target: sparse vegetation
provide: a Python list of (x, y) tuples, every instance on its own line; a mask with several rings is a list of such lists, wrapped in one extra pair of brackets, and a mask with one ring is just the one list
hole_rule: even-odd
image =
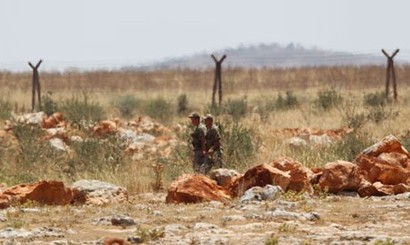
[(42, 108), (45, 114), (46, 113), (48, 115), (52, 115), (53, 113), (58, 111), (58, 105), (56, 101), (52, 98), (52, 93), (53, 92), (49, 91), (44, 95), (42, 97)]
[(2, 98), (0, 100), (0, 120), (5, 120), (10, 119), (12, 110), (12, 105), (10, 101)]
[(178, 96), (177, 101), (177, 112), (180, 114), (186, 114), (188, 110), (188, 99), (186, 94), (182, 94)]
[(96, 122), (104, 118), (104, 110), (102, 106), (97, 102), (91, 99), (89, 93), (83, 92), (80, 96), (74, 95), (70, 98), (66, 99), (61, 102), (61, 106), (60, 108), (61, 112), (65, 115), (65, 118), (80, 128), (84, 128), (84, 126), (91, 122)]
[(229, 100), (227, 101), (224, 107), (224, 112), (232, 116), (234, 120), (238, 120), (243, 117), (244, 117), (247, 111), (247, 102), (246, 98), (238, 98), (240, 99), (235, 99)]
[(113, 103), (118, 107), (121, 117), (125, 118), (129, 118), (133, 117), (140, 103), (140, 102), (135, 96), (131, 95), (127, 95), (117, 98), (119, 99)]
[(367, 106), (377, 107), (386, 105), (390, 102), (388, 98), (386, 98), (385, 92), (381, 91), (378, 92), (365, 94), (364, 97), (364, 105)]
[[(396, 133), (404, 132), (408, 129), (403, 119), (407, 112), (405, 99), (399, 101), (396, 107), (385, 99), (383, 92), (373, 92), (384, 87), (385, 69), (372, 67), (297, 68), (293, 69), (267, 69), (255, 70), (250, 73), (240, 69), (224, 69), (224, 76), (232, 85), (225, 93), (225, 100), (221, 107), (212, 108), (209, 104), (212, 89), (208, 79), (213, 76), (213, 71), (175, 70), (145, 72), (135, 71), (107, 72), (101, 71), (93, 72), (58, 74), (48, 73), (42, 74), (42, 86), (49, 92), (43, 96), (43, 107), (48, 116), (57, 110), (61, 111), (77, 135), (87, 140), (80, 142), (71, 142), (69, 146), (72, 150), (70, 154), (55, 152), (43, 138), (45, 133), (32, 128), (16, 128), (13, 132), (21, 144), (20, 149), (8, 141), (0, 142), (1, 172), (13, 173), (17, 169), (22, 169), (16, 174), (5, 174), (0, 178), (7, 183), (30, 182), (42, 177), (61, 178), (72, 180), (82, 176), (110, 179), (122, 177), (119, 181), (139, 191), (160, 189), (183, 173), (191, 171), (192, 152), (186, 143), (189, 136), (187, 130), (177, 135), (179, 142), (168, 157), (160, 158), (161, 168), (156, 165), (159, 158), (148, 158), (144, 160), (130, 160), (130, 156), (123, 155), (124, 143), (114, 138), (100, 139), (90, 134), (90, 127), (102, 119), (112, 119), (111, 112), (125, 120), (133, 119), (136, 114), (147, 115), (171, 127), (177, 123), (185, 126), (189, 123), (186, 114), (192, 110), (214, 114), (221, 131), (224, 150), (224, 161), (227, 167), (241, 170), (256, 163), (265, 161), (273, 156), (290, 156), (309, 167), (322, 166), (327, 162), (338, 159), (352, 160), (357, 153), (387, 134), (391, 133), (393, 126)], [(285, 137), (271, 135), (272, 130), (302, 127), (330, 129), (344, 126), (355, 130), (329, 146), (302, 148), (296, 151), (283, 144)], [(13, 83), (0, 76), (0, 83), (10, 92), (0, 100), (0, 120), (10, 119), (12, 112), (19, 113), (21, 108), (29, 108), (31, 97), (30, 90), (21, 94), (21, 88), (30, 87), (31, 74), (11, 74)], [(405, 66), (400, 69), (403, 87), (410, 83), (405, 75), (410, 73), (410, 67)], [(332, 82), (339, 80), (334, 74), (350, 74), (343, 85)], [(136, 171), (139, 176), (132, 177), (128, 170), (139, 167), (144, 171)], [(408, 90), (399, 90), (400, 98), (406, 98)], [(144, 183), (137, 185), (125, 182), (137, 179)], [(260, 81), (254, 86), (249, 85), (250, 74), (253, 81)], [(362, 82), (363, 74), (369, 75), (368, 81)], [(404, 146), (408, 148), (407, 138), (403, 135)], [(11, 91), (15, 91), (18, 96), (11, 96)], [(255, 119), (259, 113), (261, 121)], [(345, 85), (350, 91), (343, 90)], [(179, 79), (173, 79), (177, 73)], [(112, 81), (127, 81), (120, 83)]]
[(161, 97), (159, 97), (154, 99), (146, 101), (146, 104), (144, 105), (143, 112), (147, 115), (161, 122), (170, 122), (174, 113), (173, 107), (170, 102), (165, 99)]
[(279, 110), (283, 110), (292, 109), (298, 106), (299, 104), (299, 102), (297, 98), (293, 93), (292, 91), (287, 91), (285, 96), (284, 98), (280, 92), (275, 103), (275, 108), (277, 108)]
[(332, 108), (341, 104), (343, 100), (343, 99), (340, 93), (339, 93), (334, 89), (324, 89), (326, 90), (322, 90), (318, 91), (317, 95), (317, 99), (315, 101), (315, 105), (319, 108), (326, 110), (328, 110)]
[[(383, 222), (398, 222), (393, 210), (382, 209), (390, 202), (381, 198), (377, 203), (369, 199), (345, 200), (322, 191), (312, 198), (295, 192), (286, 192), (281, 200), (269, 203), (269, 207), (276, 208), (278, 204), (290, 208), (291, 212), (301, 213), (320, 210), (323, 219), (313, 222), (300, 220), (304, 228), (302, 233), (291, 223), (265, 222), (266, 208), (254, 209), (255, 216), (248, 216), (233, 201), (231, 206), (216, 207), (218, 203), (211, 204), (214, 215), (203, 215), (209, 206), (203, 203), (196, 205), (164, 205), (164, 189), (176, 178), (184, 173), (192, 173), (192, 152), (187, 142), (189, 136), (187, 112), (188, 103), (184, 95), (189, 99), (189, 110), (195, 110), (203, 114), (209, 111), (216, 116), (216, 121), (221, 130), (225, 166), (240, 171), (278, 156), (289, 156), (309, 167), (321, 167), (328, 162), (338, 160), (352, 161), (358, 153), (388, 134), (398, 135), (404, 146), (409, 150), (410, 144), (407, 121), (409, 91), (404, 87), (410, 84), (410, 67), (401, 67), (399, 98), (397, 106), (383, 100), (381, 94), (363, 98), (363, 93), (369, 93), (384, 86), (385, 68), (373, 67), (341, 67), (255, 70), (251, 73), (240, 69), (225, 69), (224, 75), (230, 83), (222, 107), (211, 108), (207, 105), (211, 94), (209, 80), (213, 71), (174, 70), (158, 71), (91, 72), (42, 75), (43, 87), (53, 92), (48, 101), (43, 97), (43, 107), (49, 114), (59, 108), (69, 123), (68, 136), (81, 136), (83, 141), (68, 141), (71, 152), (56, 151), (50, 147), (45, 131), (34, 125), (17, 125), (10, 133), (15, 139), (6, 134), (0, 141), (0, 180), (10, 185), (33, 182), (42, 179), (57, 179), (68, 183), (85, 178), (102, 180), (125, 186), (131, 194), (160, 191), (142, 202), (143, 195), (133, 196), (129, 203), (96, 208), (92, 207), (53, 207), (40, 210), (41, 214), (23, 210), (32, 206), (25, 206), (13, 213), (7, 213), (3, 227), (21, 228), (44, 227), (72, 227), (76, 230), (85, 229), (101, 234), (101, 226), (97, 227), (90, 222), (91, 218), (112, 215), (113, 211), (127, 213), (142, 220), (146, 227), (139, 226), (132, 230), (145, 244), (162, 239), (166, 231), (161, 226), (180, 224), (178, 231), (193, 243), (207, 243), (196, 236), (195, 223), (216, 224), (223, 215), (244, 216), (245, 220), (238, 219), (223, 223), (223, 230), (230, 230), (235, 225), (255, 223), (255, 227), (248, 230), (258, 243), (275, 244), (312, 239), (312, 244), (332, 241), (331, 236), (325, 241), (305, 236), (304, 229), (314, 229), (317, 222), (322, 227), (343, 222), (343, 228), (348, 231), (360, 229), (362, 225), (376, 224), (378, 218), (383, 215)], [(178, 139), (170, 155), (148, 157), (145, 153), (138, 159), (124, 153), (125, 142), (115, 134), (100, 136), (91, 134), (90, 127), (102, 119), (111, 119), (112, 110), (124, 120), (133, 119), (137, 113), (150, 116), (160, 123), (166, 123)], [(20, 108), (29, 108), (31, 95), (23, 90), (30, 86), (30, 74), (9, 74), (7, 80), (0, 75), (0, 83), (15, 95), (3, 97), (0, 101), (0, 120), (10, 119), (11, 114), (21, 112)], [(334, 129), (344, 127), (353, 128), (352, 132), (341, 136), (331, 144), (322, 146), (308, 146), (295, 150), (284, 143), (289, 136), (282, 130), (298, 128)], [(374, 244), (394, 244), (399, 230), (384, 226), (374, 225), (375, 233), (385, 233), (396, 237), (377, 240)], [(94, 235), (79, 233), (67, 233), (65, 239), (87, 239)], [(367, 222), (348, 221), (349, 212), (357, 213)], [(257, 114), (268, 115), (273, 120), (258, 121)], [(249, 85), (249, 73), (257, 83)], [(336, 85), (340, 90), (324, 89)], [(215, 224), (215, 238), (220, 235)], [(363, 74), (369, 75), (368, 80), (363, 81)], [(181, 130), (173, 129), (177, 122)], [(344, 80), (343, 85), (333, 82)], [(400, 200), (397, 205), (405, 205)], [(407, 220), (405, 212), (402, 220)]]

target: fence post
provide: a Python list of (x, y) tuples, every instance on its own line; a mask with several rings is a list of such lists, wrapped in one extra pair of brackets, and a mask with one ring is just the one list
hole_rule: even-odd
[(386, 88), (385, 95), (387, 99), (389, 95), (390, 77), (391, 76), (392, 77), (393, 87), (394, 96), (394, 100), (397, 101), (397, 95), (398, 97), (397, 90), (396, 73), (395, 71), (394, 62), (393, 58), (396, 56), (399, 51), (399, 49), (396, 49), (394, 53), (390, 56), (384, 49), (382, 49), (382, 53), (386, 56), (387, 60), (386, 79)]
[(219, 100), (219, 106), (221, 106), (222, 100), (222, 94), (223, 96), (222, 89), (222, 63), (225, 59), (228, 56), (224, 55), (223, 55), (221, 59), (219, 60), (212, 54), (211, 56), (214, 61), (216, 66), (215, 69), (214, 82), (213, 86), (212, 101), (212, 107), (216, 106), (215, 105), (215, 98), (216, 90), (218, 90)]
[(41, 103), (41, 91), (39, 74), (38, 69), (40, 65), (42, 62), (42, 60), (41, 60), (35, 65), (37, 66), (32, 65), (32, 63), (30, 62), (28, 62), (29, 66), (31, 67), (33, 71), (32, 82), (32, 111), (34, 111), (35, 107), (35, 95), (37, 89), (37, 91), (38, 100), (39, 106), (40, 111), (42, 106)]

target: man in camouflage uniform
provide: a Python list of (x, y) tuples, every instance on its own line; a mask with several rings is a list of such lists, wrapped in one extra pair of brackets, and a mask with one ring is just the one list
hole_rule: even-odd
[(194, 154), (193, 165), (193, 169), (196, 173), (200, 173), (205, 174), (209, 171), (209, 167), (208, 158), (206, 150), (206, 142), (205, 138), (206, 130), (205, 126), (200, 123), (200, 117), (198, 113), (194, 112), (189, 115), (189, 118), (191, 118), (192, 125), (194, 126), (194, 130), (191, 134), (191, 140), (193, 148)]
[(217, 168), (222, 168), (223, 163), (222, 162), (222, 148), (220, 144), (220, 136), (218, 128), (214, 125), (213, 124), (213, 117), (211, 114), (207, 114), (204, 119), (207, 130), (205, 138), (206, 138), (206, 150), (209, 157), (210, 167), (214, 166)]

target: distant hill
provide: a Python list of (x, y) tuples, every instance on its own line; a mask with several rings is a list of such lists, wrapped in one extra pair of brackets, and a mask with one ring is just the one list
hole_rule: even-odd
[(168, 59), (158, 63), (153, 64), (150, 68), (183, 68), (202, 69), (214, 67), (214, 62), (210, 56), (212, 53), (219, 59), (225, 53), (227, 56), (223, 63), (223, 67), (246, 67), (250, 68), (279, 67), (285, 68), (292, 67), (304, 67), (325, 66), (348, 65), (386, 65), (386, 59), (381, 52), (378, 56), (366, 54), (355, 54), (344, 52), (338, 52), (322, 50), (317, 48), (305, 48), (299, 45), (295, 45), (291, 44), (284, 46), (277, 44), (264, 44), (249, 46), (241, 46), (237, 48), (231, 48), (208, 53), (203, 53), (190, 56)]

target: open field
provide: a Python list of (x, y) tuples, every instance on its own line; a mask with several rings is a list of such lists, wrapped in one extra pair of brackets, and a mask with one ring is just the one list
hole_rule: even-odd
[[(207, 203), (188, 205), (165, 205), (164, 198), (166, 188), (177, 176), (192, 172), (189, 148), (186, 143), (189, 129), (186, 115), (194, 110), (204, 113), (211, 112), (216, 115), (216, 121), (224, 130), (222, 141), (226, 151), (225, 166), (242, 172), (248, 168), (280, 156), (288, 156), (309, 167), (322, 167), (328, 162), (338, 160), (352, 161), (357, 153), (389, 134), (397, 136), (406, 148), (410, 147), (408, 119), (410, 115), (410, 67), (397, 67), (398, 102), (384, 99), (385, 67), (345, 67), (282, 69), (224, 69), (223, 74), (224, 102), (220, 109), (210, 107), (212, 92), (213, 70), (199, 71), (186, 70), (146, 71), (100, 71), (90, 72), (40, 73), (42, 92), (52, 103), (42, 107), (62, 110), (68, 121), (68, 133), (92, 139), (89, 145), (72, 146), (74, 154), (57, 154), (41, 140), (44, 135), (32, 129), (19, 128), (18, 148), (15, 141), (0, 140), (0, 181), (8, 185), (47, 179), (57, 179), (69, 184), (80, 179), (98, 179), (126, 187), (130, 195), (130, 204), (97, 208), (91, 207), (42, 207), (39, 212), (22, 211), (25, 207), (3, 211), (8, 218), (3, 227), (28, 228), (51, 227), (63, 229), (65, 244), (82, 244), (78, 241), (96, 241), (110, 236), (122, 238), (151, 231), (147, 243), (162, 244), (409, 244), (410, 240), (406, 232), (408, 228), (408, 196), (402, 196), (400, 200), (376, 198), (365, 199), (335, 196), (311, 197), (298, 196), (296, 200), (284, 195), (281, 200), (242, 205), (236, 200), (229, 204)], [(86, 126), (78, 126), (68, 112), (91, 118), (86, 124), (96, 125), (98, 120), (119, 118), (125, 124), (147, 114), (160, 124), (171, 130), (171, 136), (176, 139), (177, 145), (168, 157), (153, 155), (137, 159), (123, 153), (123, 147), (112, 137), (102, 139), (92, 134)], [(19, 74), (0, 72), (0, 119), (3, 123), (14, 113), (28, 113), (31, 107), (31, 73)], [(285, 142), (290, 136), (285, 129), (327, 130), (348, 128), (353, 130), (330, 145), (316, 145), (295, 149)], [(116, 214), (125, 214), (135, 219), (137, 224), (129, 227), (97, 226), (90, 220)], [(297, 213), (317, 213), (321, 218), (312, 220), (271, 216), (274, 211), (281, 209)], [(40, 238), (44, 244), (58, 238)], [(185, 94), (186, 100), (182, 106), (179, 101)], [(87, 146), (93, 151), (80, 153)], [(24, 244), (34, 241), (16, 239)], [(81, 111), (86, 104), (91, 111)], [(116, 162), (115, 167), (109, 165), (113, 158)], [(184, 130), (176, 133), (177, 125)], [(78, 156), (90, 157), (85, 160)], [(107, 144), (97, 144), (101, 140)]]
[[(410, 237), (407, 231), (410, 225), (409, 218), (409, 195), (397, 197), (378, 197), (366, 198), (333, 196), (310, 198), (284, 196), (276, 200), (244, 204), (237, 201), (226, 205), (216, 202), (185, 205), (164, 204), (164, 194), (145, 193), (133, 197), (130, 203), (100, 207), (36, 207), (24, 206), (4, 211), (3, 216), (7, 220), (0, 223), (1, 227), (9, 227), (22, 237), (4, 239), (0, 239), (5, 244), (101, 244), (107, 238), (117, 238), (125, 240), (138, 237), (143, 244), (229, 244), (252, 245), (267, 244), (373, 244), (378, 245), (409, 244)], [(37, 228), (48, 230), (48, 236), (35, 237), (24, 234)], [(124, 218), (124, 224), (134, 222), (134, 224), (122, 225), (113, 225), (110, 220)], [(12, 232), (6, 232), (1, 228), (0, 235), (13, 237)], [(309, 214), (314, 214), (311, 219)]]

